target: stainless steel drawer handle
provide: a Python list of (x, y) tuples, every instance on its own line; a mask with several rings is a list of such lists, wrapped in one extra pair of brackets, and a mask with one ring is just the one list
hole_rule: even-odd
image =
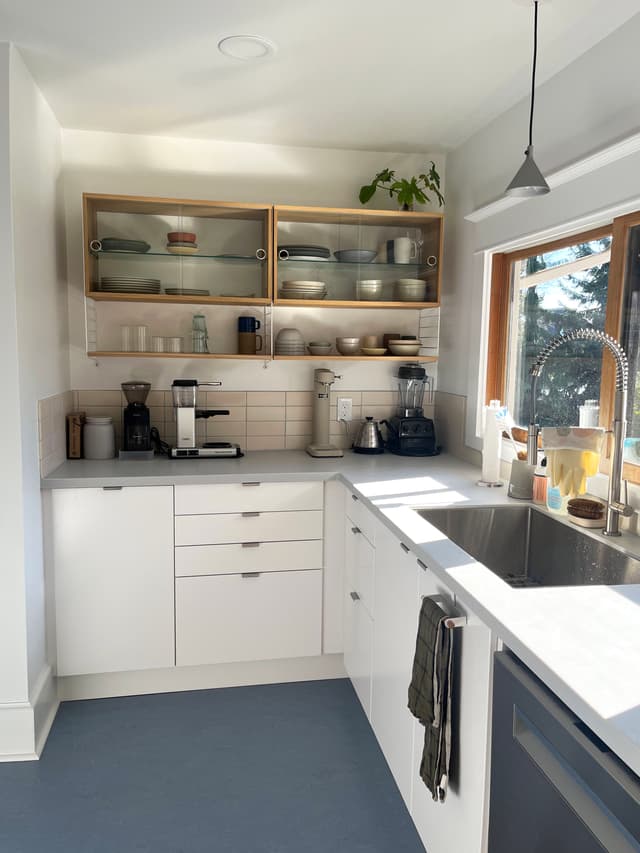
[(357, 601), (360, 600), (360, 595), (355, 591), (351, 591), (350, 594), (350, 596), (353, 601)]
[(427, 570), (428, 568), (427, 566), (422, 560), (418, 559), (417, 558), (417, 563), (423, 570)]
[(361, 533), (361, 529), (356, 526), (350, 528), (353, 535)]
[(257, 548), (259, 547), (261, 543), (259, 542), (245, 542), (241, 543), (241, 548)]
[(241, 486), (246, 487), (252, 487), (259, 486), (262, 484), (259, 482), (254, 482), (250, 481), (252, 482), (242, 482)]
[(259, 572), (245, 572), (240, 574), (243, 579), (257, 578), (260, 577), (261, 573)]
[(123, 489), (123, 487), (121, 486), (104, 486), (101, 488), (105, 491), (119, 491)]
[(242, 512), (241, 515), (243, 518), (247, 518), (251, 517), (251, 518), (260, 516), (260, 512), (256, 512), (252, 511), (253, 512)]
[(409, 553), (410, 551), (409, 547), (405, 544), (401, 542), (402, 543), (399, 543), (401, 548), (405, 553)]

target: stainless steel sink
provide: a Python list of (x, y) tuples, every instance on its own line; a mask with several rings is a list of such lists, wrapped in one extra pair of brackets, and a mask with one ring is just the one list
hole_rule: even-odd
[(470, 507), (439, 509), (420, 509), (416, 511), (474, 559), (480, 562), (509, 584), (520, 587), (543, 586), (566, 586), (600, 584), (610, 585), (640, 583), (640, 560), (612, 547), (607, 542), (569, 526), (530, 506), (499, 506), (495, 507)]

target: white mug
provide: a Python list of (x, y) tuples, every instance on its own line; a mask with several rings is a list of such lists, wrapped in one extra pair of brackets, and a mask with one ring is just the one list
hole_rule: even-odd
[(407, 264), (417, 258), (417, 246), (416, 242), (407, 237), (401, 237), (389, 242), (392, 243), (393, 255), (393, 259), (395, 263)]

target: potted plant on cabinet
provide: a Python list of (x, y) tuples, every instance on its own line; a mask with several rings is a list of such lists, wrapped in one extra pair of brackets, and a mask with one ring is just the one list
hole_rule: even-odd
[(440, 176), (432, 160), (429, 171), (409, 179), (405, 178), (396, 178), (394, 170), (385, 169), (376, 175), (370, 184), (362, 186), (359, 193), (359, 199), (362, 204), (366, 204), (374, 195), (379, 188), (388, 191), (391, 198), (395, 195), (402, 210), (412, 210), (415, 203), (424, 204), (432, 201), (428, 193), (434, 193), (441, 207), (444, 203), (444, 199), (440, 189)]

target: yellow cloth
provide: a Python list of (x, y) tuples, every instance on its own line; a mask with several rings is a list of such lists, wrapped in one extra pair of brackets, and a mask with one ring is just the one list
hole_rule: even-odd
[(553, 486), (558, 487), (562, 496), (575, 497), (586, 492), (586, 479), (595, 475), (599, 467), (600, 454), (592, 451), (584, 451), (572, 449), (546, 450), (547, 462), (547, 468)]

